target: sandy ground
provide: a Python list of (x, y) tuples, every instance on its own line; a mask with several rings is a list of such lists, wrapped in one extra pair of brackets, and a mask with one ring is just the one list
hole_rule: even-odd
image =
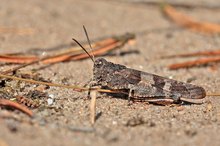
[[(0, 11), (0, 26), (4, 26), (20, 28), (33, 28), (38, 31), (32, 35), (16, 35), (12, 33), (4, 33), (0, 34), (0, 48), (1, 53), (5, 53), (29, 50), (33, 48), (47, 49), (62, 44), (70, 44), (72, 36), (81, 41), (86, 40), (82, 27), (84, 24), (87, 28), (91, 39), (107, 36), (123, 34), (127, 32), (131, 32), (136, 34), (136, 45), (126, 45), (119, 51), (134, 50), (139, 50), (139, 54), (129, 54), (122, 56), (105, 56), (110, 61), (125, 65), (132, 68), (153, 73), (183, 81), (193, 78), (192, 84), (203, 86), (209, 92), (218, 92), (220, 84), (219, 71), (218, 67), (214, 71), (208, 67), (202, 67), (172, 71), (168, 70), (166, 66), (172, 63), (186, 60), (182, 58), (166, 59), (158, 59), (158, 56), (179, 53), (219, 49), (220, 43), (220, 36), (207, 36), (176, 28), (175, 24), (167, 20), (156, 6), (128, 4), (126, 1), (122, 2), (108, 1), (54, 0), (43, 1), (35, 0), (31, 1), (25, 0), (15, 1), (1, 0)], [(86, 93), (79, 93), (71, 90), (52, 87), (45, 92), (54, 95), (55, 100), (51, 108), (47, 108), (41, 107), (33, 110), (36, 117), (31, 119), (22, 113), (13, 111), (19, 120), (0, 118), (0, 146), (13, 146), (17, 145), (28, 146), (51, 145), (56, 146), (71, 145), (125, 145), (129, 146), (136, 145), (153, 145), (157, 146), (168, 145), (211, 145), (215, 146), (220, 145), (219, 134), (220, 136), (220, 99), (217, 97), (206, 97), (211, 102), (200, 105), (166, 106), (160, 106), (144, 103), (135, 103), (127, 107), (127, 100), (101, 95), (97, 100), (97, 108), (98, 118), (93, 128), (89, 121), (89, 100), (85, 100)], [(63, 79), (69, 84), (82, 86), (92, 78), (92, 63), (90, 59), (80, 61), (59, 63), (38, 71), (42, 77), (57, 83), (62, 83)], [(220, 9), (213, 9), (199, 8), (189, 9), (179, 8), (179, 10), (200, 20), (220, 23)], [(22, 70), (29, 70), (33, 68), (39, 68), (39, 65), (35, 65)], [(198, 2), (198, 4), (207, 4), (207, 1)], [(131, 125), (136, 121), (142, 122), (136, 125)], [(214, 4), (219, 2), (213, 0), (209, 2)], [(0, 113), (6, 112), (6, 109), (1, 109)], [(180, 2), (186, 2), (190, 3), (190, 1), (177, 1)]]

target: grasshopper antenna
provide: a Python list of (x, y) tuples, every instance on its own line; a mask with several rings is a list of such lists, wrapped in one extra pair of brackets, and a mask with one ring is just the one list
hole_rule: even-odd
[(91, 56), (88, 52), (76, 39), (72, 38), (72, 40), (76, 42), (86, 53), (87, 55), (88, 53), (88, 55), (93, 62), (94, 64), (94, 59), (92, 58), (95, 58)]
[[(91, 42), (89, 38), (88, 33), (84, 25), (83, 24), (83, 28), (86, 35), (87, 40), (89, 44), (92, 54), (93, 60), (94, 60), (95, 60), (92, 47), (91, 44)], [(93, 62), (94, 62), (94, 61), (93, 61)]]

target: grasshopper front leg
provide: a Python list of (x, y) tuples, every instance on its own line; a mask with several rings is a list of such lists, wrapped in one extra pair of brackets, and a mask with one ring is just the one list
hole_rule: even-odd
[(88, 87), (89, 88), (87, 96), (87, 99), (90, 99), (91, 88), (93, 87), (97, 87), (97, 83), (91, 79), (91, 80), (88, 81), (84, 86), (84, 87)]

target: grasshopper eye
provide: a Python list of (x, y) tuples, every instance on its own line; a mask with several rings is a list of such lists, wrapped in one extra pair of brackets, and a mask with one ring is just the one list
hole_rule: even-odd
[(100, 58), (96, 60), (95, 63), (95, 67), (100, 68), (103, 66), (105, 66), (107, 62), (105, 59), (101, 58)]
[(103, 64), (103, 62), (102, 61), (98, 61), (96, 65), (96, 67), (100, 68)]

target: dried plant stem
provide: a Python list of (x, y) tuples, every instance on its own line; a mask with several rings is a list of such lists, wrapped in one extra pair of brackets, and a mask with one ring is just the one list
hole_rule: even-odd
[(3, 78), (7, 78), (11, 79), (16, 80), (27, 82), (35, 84), (47, 85), (50, 86), (61, 87), (65, 88), (74, 89), (82, 90), (84, 91), (89, 89), (81, 87), (75, 86), (71, 86), (59, 84), (52, 83), (39, 81), (29, 79), (21, 78), (13, 76), (6, 75), (0, 74), (0, 77)]
[(90, 111), (90, 119), (92, 126), (95, 122), (96, 114), (96, 103), (97, 91), (91, 91), (90, 94), (91, 92), (90, 96), (91, 94), (91, 98)]
[(15, 80), (22, 81), (34, 84), (38, 84), (51, 86), (64, 88), (73, 89), (76, 91), (81, 91), (79, 92), (86, 91), (91, 90), (91, 91), (95, 90), (99, 92), (110, 93), (114, 93), (127, 94), (129, 93), (118, 90), (110, 90), (106, 89), (94, 88), (86, 88), (77, 86), (69, 85), (58, 84), (46, 82), (38, 81), (30, 79), (21, 78), (13, 76), (8, 75), (0, 74), (0, 78), (6, 78)]

